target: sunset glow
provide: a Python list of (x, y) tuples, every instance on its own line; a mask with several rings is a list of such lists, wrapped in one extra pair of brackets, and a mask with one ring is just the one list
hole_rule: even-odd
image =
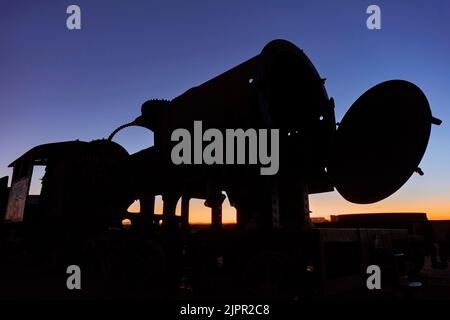
[[(190, 214), (189, 217), (189, 223), (196, 224), (207, 224), (211, 223), (211, 209), (203, 205), (205, 200), (201, 199), (191, 199), (189, 203)], [(236, 223), (236, 209), (230, 205), (228, 198), (226, 198), (222, 206), (222, 222), (226, 224)], [(155, 196), (155, 203), (154, 214), (161, 215), (163, 211), (163, 202), (161, 196)], [(138, 213), (140, 210), (140, 206), (139, 201), (135, 201), (128, 209), (128, 212), (134, 213)], [(180, 216), (181, 214), (181, 200), (179, 200), (177, 204), (175, 215)]]
[[(287, 39), (300, 47), (309, 57), (324, 79), (328, 95), (334, 99), (336, 121), (340, 121), (353, 103), (362, 93), (379, 82), (391, 79), (406, 79), (418, 85), (427, 97), (433, 115), (443, 121), (442, 126), (433, 126), (428, 146), (420, 166), (426, 174), (422, 177), (415, 175), (399, 190), (387, 199), (371, 205), (357, 205), (347, 202), (336, 192), (310, 195), (310, 208), (314, 217), (348, 213), (383, 212), (426, 212), (429, 219), (450, 219), (450, 153), (449, 149), (450, 125), (450, 82), (449, 43), (450, 34), (449, 3), (445, 1), (415, 3), (414, 7), (398, 1), (382, 1), (384, 30), (368, 31), (365, 25), (366, 3), (357, 2), (327, 1), (325, 10), (320, 1), (304, 5), (293, 0), (282, 5), (275, 1), (268, 2), (265, 7), (257, 3), (208, 5), (210, 18), (206, 19), (202, 2), (186, 4), (185, 10), (173, 10), (172, 4), (164, 3), (156, 10), (151, 0), (130, 6), (125, 2), (108, 2), (109, 10), (100, 9), (98, 2), (79, 1), (86, 11), (85, 28), (79, 32), (68, 31), (64, 24), (64, 6), (47, 2), (30, 2), (25, 6), (7, 5), (4, 10), (3, 29), (9, 35), (3, 40), (0, 83), (3, 90), (0, 96), (0, 131), (2, 152), (0, 156), (0, 177), (12, 174), (8, 164), (34, 146), (51, 142), (80, 140), (84, 141), (105, 138), (118, 126), (139, 116), (142, 102), (152, 98), (171, 99), (257, 54), (268, 41), (279, 38)], [(153, 134), (145, 128), (132, 127), (120, 132), (114, 139), (131, 154), (153, 145)], [(210, 221), (210, 209), (203, 206), (203, 200), (191, 200), (190, 220), (196, 223)], [(235, 222), (235, 210), (225, 201), (223, 209), (224, 222)], [(32, 181), (31, 194), (39, 193), (39, 183), (44, 171), (36, 169), (36, 179)], [(157, 197), (154, 213), (162, 214), (162, 200)], [(184, 22), (178, 26), (172, 23), (179, 20)], [(137, 204), (133, 204), (131, 211), (137, 211)], [(117, 15), (124, 18), (118, 23)]]
[[(341, 197), (337, 192), (314, 195), (310, 195), (310, 201), (311, 217), (324, 217), (329, 218), (330, 215), (348, 214), (355, 213), (383, 213), (406, 212), (421, 212), (426, 213), (429, 220), (443, 220), (450, 219), (450, 209), (448, 201), (443, 199), (432, 201), (419, 198), (404, 200), (401, 195), (397, 197), (391, 197), (381, 202), (369, 205), (364, 205), (352, 204)], [(206, 224), (211, 223), (211, 209), (204, 206), (204, 200), (198, 199), (190, 199), (190, 217), (189, 222), (192, 223)], [(236, 209), (230, 205), (227, 198), (222, 206), (223, 214), (223, 223), (236, 223)], [(157, 196), (155, 202), (155, 214), (162, 214), (163, 202), (161, 196)], [(139, 212), (139, 202), (134, 202), (129, 208), (128, 212)], [(177, 203), (176, 215), (181, 215), (181, 201)]]

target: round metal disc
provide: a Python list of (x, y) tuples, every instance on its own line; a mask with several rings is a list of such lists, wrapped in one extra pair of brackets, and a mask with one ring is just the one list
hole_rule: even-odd
[(410, 177), (417, 168), (423, 156), (427, 146), (431, 129), (431, 112), (427, 99), (421, 90), (412, 83), (401, 80), (392, 80), (379, 84), (365, 92), (351, 107), (345, 115), (336, 132), (331, 154), (328, 172), (338, 192), (347, 200), (354, 203), (367, 204), (382, 200), (396, 192)]

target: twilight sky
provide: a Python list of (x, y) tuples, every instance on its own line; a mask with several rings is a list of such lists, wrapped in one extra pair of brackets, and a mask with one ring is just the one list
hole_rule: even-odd
[[(327, 78), (326, 87), (329, 95), (335, 97), (337, 122), (363, 92), (377, 83), (394, 78), (408, 80), (418, 85), (428, 97), (434, 115), (445, 122), (439, 127), (433, 127), (430, 143), (421, 165), (426, 176), (414, 175), (402, 189), (384, 201), (367, 206), (349, 204), (335, 192), (311, 196), (312, 216), (354, 212), (405, 211), (429, 212), (429, 218), (450, 218), (450, 4), (447, 0), (431, 1), (248, 1), (226, 0), (206, 1), (45, 0), (0, 0), (0, 176), (11, 174), (9, 163), (31, 147), (44, 143), (78, 139), (87, 141), (107, 137), (117, 126), (135, 118), (140, 112), (140, 104), (150, 98), (173, 98), (193, 86), (200, 84), (259, 53), (265, 44), (274, 38), (284, 38), (304, 49), (322, 76)], [(145, 129), (131, 128), (118, 134), (115, 140), (132, 153), (152, 144), (152, 136)], [(72, 3), (81, 7), (81, 30), (70, 31), (66, 27), (66, 9)], [(381, 30), (367, 30), (366, 25), (366, 8), (372, 4), (381, 6)]]

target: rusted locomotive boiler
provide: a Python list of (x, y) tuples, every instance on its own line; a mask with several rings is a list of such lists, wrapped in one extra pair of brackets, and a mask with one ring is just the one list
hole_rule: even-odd
[[(116, 130), (111, 136), (124, 127), (132, 125), (143, 126), (153, 131), (155, 146), (131, 156), (131, 160), (141, 164), (129, 168), (130, 184), (154, 194), (163, 194), (166, 218), (174, 215), (176, 201), (181, 197), (186, 203), (190, 197), (205, 198), (213, 210), (213, 224), (220, 225), (221, 190), (226, 191), (232, 204), (237, 208), (238, 225), (249, 225), (264, 229), (301, 229), (309, 224), (308, 194), (338, 190), (345, 199), (357, 203), (372, 203), (384, 199), (399, 189), (414, 172), (422, 172), (418, 166), (427, 146), (432, 123), (440, 124), (432, 115), (426, 97), (418, 87), (406, 81), (394, 80), (384, 82), (367, 91), (351, 107), (337, 127), (335, 120), (333, 99), (328, 97), (322, 78), (302, 50), (286, 40), (275, 40), (266, 45), (261, 53), (232, 69), (198, 86), (192, 88), (172, 100), (149, 100), (142, 105), (142, 114), (134, 121)], [(183, 128), (195, 135), (193, 125), (195, 121), (202, 121), (203, 128), (216, 128), (223, 132), (230, 128), (280, 129), (280, 157), (279, 172), (272, 176), (259, 176), (258, 165), (174, 165), (170, 156), (175, 143), (170, 138), (175, 129)]]

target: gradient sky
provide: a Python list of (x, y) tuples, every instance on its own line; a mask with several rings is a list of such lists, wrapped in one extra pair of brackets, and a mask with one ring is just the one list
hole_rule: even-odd
[[(49, 142), (79, 139), (88, 141), (106, 137), (119, 125), (135, 118), (140, 112), (140, 104), (150, 98), (172, 98), (259, 53), (265, 44), (274, 38), (284, 38), (303, 48), (322, 76), (327, 78), (326, 87), (329, 95), (335, 98), (338, 122), (352, 103), (366, 90), (377, 83), (394, 78), (405, 79), (417, 84), (427, 95), (434, 115), (445, 121), (441, 127), (433, 127), (430, 143), (421, 165), (426, 176), (413, 176), (401, 190), (384, 201), (369, 206), (351, 205), (335, 192), (311, 196), (312, 216), (354, 212), (385, 211), (427, 211), (431, 218), (450, 218), (450, 2), (446, 1), (232, 1), (148, 1), (78, 0), (68, 1), (0, 0), (0, 176), (11, 174), (9, 163), (33, 146)], [(154, 139), (145, 129), (131, 128), (118, 134), (115, 140), (132, 153), (150, 145)], [(71, 3), (81, 6), (82, 30), (70, 31), (66, 28), (66, 9)], [(371, 3), (381, 6), (382, 30), (366, 29), (366, 9)]]

